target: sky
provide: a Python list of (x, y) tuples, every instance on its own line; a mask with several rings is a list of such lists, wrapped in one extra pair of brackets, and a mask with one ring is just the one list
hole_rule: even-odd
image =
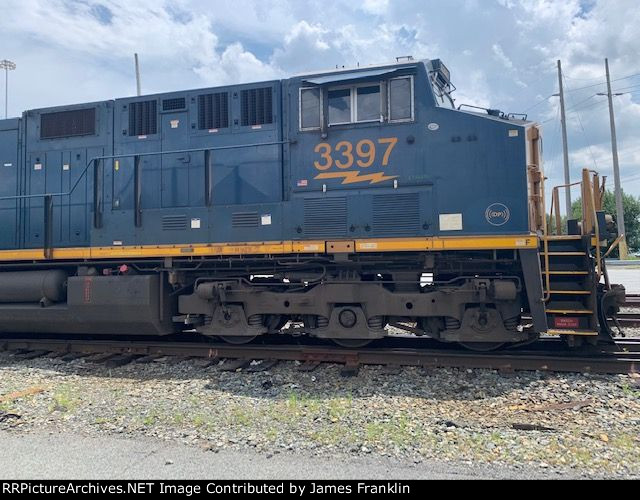
[(16, 61), (18, 70), (11, 72), (9, 114), (17, 117), (21, 110), (129, 96), (135, 93), (133, 52), (140, 54), (143, 94), (280, 78), (313, 70), (388, 62), (399, 56), (412, 55), (418, 59), (442, 59), (452, 72), (456, 102), (497, 108), (510, 113), (524, 112), (543, 125), (546, 187), (564, 183), (558, 99), (557, 59), (562, 59), (568, 112), (567, 117), (572, 181), (579, 178), (582, 168), (595, 169), (609, 176), (608, 185), (614, 187), (607, 97), (594, 95), (606, 91), (604, 57), (609, 57), (614, 92), (624, 94), (614, 98), (623, 190), (640, 197), (640, 0), (152, 0), (0, 0), (0, 58)]

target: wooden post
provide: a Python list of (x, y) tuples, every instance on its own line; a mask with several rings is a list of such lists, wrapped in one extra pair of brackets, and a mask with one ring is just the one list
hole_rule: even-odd
[(556, 219), (555, 224), (556, 225), (555, 230), (556, 235), (562, 235), (562, 224), (560, 208), (559, 193), (558, 188), (553, 188), (553, 204), (556, 208), (555, 219)]

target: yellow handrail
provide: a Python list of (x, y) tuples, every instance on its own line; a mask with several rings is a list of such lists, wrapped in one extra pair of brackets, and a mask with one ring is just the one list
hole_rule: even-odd
[[(596, 238), (596, 261), (597, 283), (599, 283), (602, 277), (601, 266), (601, 257), (600, 236), (599, 225), (595, 201), (594, 193), (589, 176), (589, 170), (585, 169), (583, 172), (583, 179), (589, 183), (585, 186), (583, 186), (583, 196), (588, 194), (589, 203), (593, 219), (594, 231)], [(586, 207), (583, 201), (583, 226), (586, 221)]]
[[(554, 208), (555, 210), (555, 232), (557, 236), (562, 236), (562, 226), (559, 202), (559, 190), (565, 188), (581, 185), (582, 197), (582, 222), (581, 235), (590, 235), (593, 229), (596, 239), (596, 271), (599, 284), (602, 276), (602, 261), (613, 249), (612, 247), (603, 258), (600, 243), (600, 236), (599, 225), (595, 195), (596, 191), (601, 189), (597, 184), (599, 177), (595, 175), (593, 184), (589, 176), (590, 171), (584, 168), (582, 181), (573, 183), (555, 186), (552, 190), (552, 199), (549, 217), (549, 222), (545, 223), (544, 232), (545, 276), (545, 288), (544, 301), (547, 302), (551, 299), (551, 283), (549, 249), (548, 241), (553, 232), (549, 229), (554, 218)], [(587, 217), (593, 217), (593, 226), (592, 228), (591, 221)], [(566, 215), (570, 217), (571, 213)]]

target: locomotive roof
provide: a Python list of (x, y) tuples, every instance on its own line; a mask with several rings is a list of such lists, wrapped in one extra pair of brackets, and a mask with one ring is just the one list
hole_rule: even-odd
[(327, 75), (334, 75), (342, 73), (365, 72), (375, 70), (380, 70), (392, 68), (401, 69), (415, 66), (426, 61), (418, 60), (412, 60), (408, 61), (374, 64), (364, 66), (348, 67), (343, 66), (343, 67), (331, 69), (300, 73), (294, 75), (290, 78), (300, 78)]

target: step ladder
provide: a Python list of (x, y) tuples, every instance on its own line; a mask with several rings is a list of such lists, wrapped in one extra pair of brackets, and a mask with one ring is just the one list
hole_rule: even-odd
[(542, 240), (540, 252), (543, 278), (547, 295), (546, 309), (548, 324), (548, 334), (556, 336), (599, 336), (597, 302), (597, 279), (595, 279), (595, 260), (591, 253), (592, 244), (591, 236), (573, 235), (547, 236)]

